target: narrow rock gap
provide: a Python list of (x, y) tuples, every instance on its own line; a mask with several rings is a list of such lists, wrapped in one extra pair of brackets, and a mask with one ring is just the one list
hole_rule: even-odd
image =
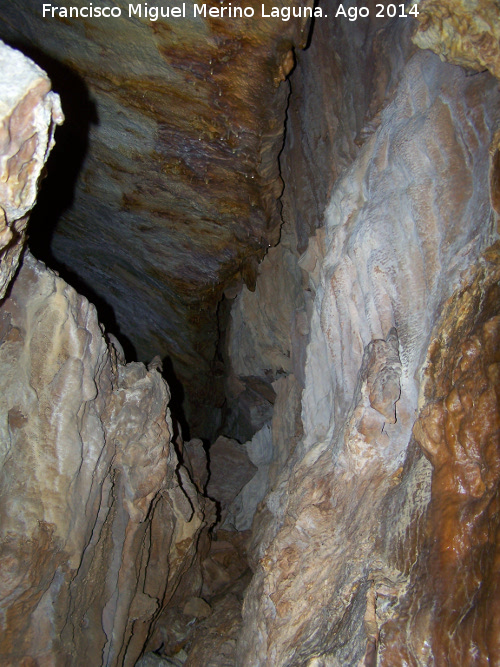
[(482, 0), (474, 10), (448, 0), (446, 17), (433, 0), (421, 0), (413, 15), (407, 5), (349, 3), (349, 17), (338, 0), (324, 0), (284, 21), (289, 5), (281, 0), (273, 18), (217, 19), (218, 5), (206, 16), (157, 19), (114, 1), (116, 17), (107, 22), (42, 16), (35, 0), (2, 0), (0, 37), (47, 69), (66, 116), (27, 232), (26, 225), (45, 158), (35, 147), (51, 144), (50, 130), (63, 119), (45, 74), (7, 45), (0, 48), (0, 148), (1, 278), (0, 329), (0, 555), (8, 567), (0, 587), (0, 661), (8, 666), (31, 664), (131, 666), (216, 667), (386, 665), (493, 660), (498, 651), (490, 607), (499, 587), (494, 562), (499, 473), (497, 439), (498, 414), (499, 262), (498, 231), (499, 129), (498, 51), (483, 46), (498, 42), (498, 3)]

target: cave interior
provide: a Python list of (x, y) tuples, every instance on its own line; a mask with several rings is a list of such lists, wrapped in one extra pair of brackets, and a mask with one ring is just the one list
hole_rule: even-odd
[[(0, 579), (0, 657), (7, 667), (86, 665), (155, 667), (484, 665), (500, 663), (500, 284), (500, 8), (496, 0), (420, 0), (403, 4), (329, 0), (228, 3), (247, 11), (234, 17), (225, 2), (191, 3), (98, 0), (92, 7), (114, 9), (108, 18), (88, 15), (91, 2), (72, 0), (73, 16), (34, 0), (1, 0), (0, 25), (6, 83), (0, 83), (2, 164), (0, 258), (9, 277), (0, 304), (0, 556), (7, 567)], [(32, 213), (20, 208), (29, 188), (38, 193)], [(42, 160), (34, 157), (42, 136), (47, 146)]]

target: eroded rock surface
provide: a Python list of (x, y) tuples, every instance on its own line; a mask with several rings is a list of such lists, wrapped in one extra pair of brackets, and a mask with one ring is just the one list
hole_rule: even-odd
[[(173, 428), (168, 407), (170, 393), (154, 362), (148, 369), (141, 363), (126, 364), (120, 345), (107, 342), (93, 305), (26, 251), (22, 265), (0, 307), (0, 561), (0, 662), (7, 667), (32, 664), (68, 665), (84, 660), (87, 664), (133, 665), (142, 652), (154, 618), (169, 604), (174, 594), (195, 597), (202, 587), (201, 564), (204, 552), (203, 528), (215, 520), (213, 504), (200, 496), (179, 462), (172, 441)], [(57, 98), (49, 92), (49, 81), (40, 69), (17, 52), (1, 47), (2, 91), (6, 94), (1, 163), (3, 167), (2, 208), (16, 233), (2, 256), (2, 278), (6, 281), (16, 269), (15, 260), (21, 251), (28, 211), (34, 202), (39, 173), (52, 142), (53, 123), (61, 120)]]
[[(180, 585), (183, 574), (196, 560), (200, 532), (207, 521), (196, 489), (186, 476), (177, 477), (178, 461), (171, 439), (172, 429), (168, 410), (169, 392), (160, 374), (137, 363), (122, 365), (104, 338), (94, 307), (42, 264), (27, 254), (10, 294), (0, 309), (1, 419), (1, 548), (2, 552), (1, 651), (3, 664), (16, 666), (24, 658), (64, 665), (76, 655), (86, 655), (90, 664), (133, 665), (143, 648), (152, 621)], [(194, 594), (202, 580), (193, 575)]]
[(63, 119), (59, 98), (52, 90), (48, 76), (34, 63), (29, 61), (20, 53), (0, 43), (0, 129), (0, 300), (4, 297), (9, 283), (15, 273), (25, 240), (28, 215), (35, 203), (41, 171), (54, 144), (53, 133), (56, 125), (61, 123)]
[(224, 523), (231, 505), (242, 489), (254, 476), (257, 470), (256, 466), (252, 463), (245, 446), (232, 439), (220, 436), (210, 448), (210, 476), (207, 488), (208, 495), (220, 504), (221, 522)]
[(251, 574), (248, 566), (247, 545), (250, 536), (249, 531), (243, 532), (218, 530), (216, 536), (212, 539), (208, 553), (202, 564), (203, 585), (199, 597), (186, 600), (178, 599), (178, 607), (170, 606), (158, 619), (149, 646), (176, 665), (226, 667), (236, 664), (236, 645), (238, 634), (242, 626), (241, 610), (244, 591), (248, 584)]
[(422, 48), (429, 48), (448, 61), (479, 71), (487, 69), (496, 77), (500, 79), (500, 7), (495, 0), (423, 0), (419, 4), (419, 29), (414, 38), (415, 43)]
[(407, 592), (396, 604), (389, 619), (383, 625), (384, 615), (379, 613), (380, 633), (380, 664), (388, 666), (398, 664), (458, 664), (468, 665), (495, 664), (500, 654), (500, 620), (497, 613), (500, 597), (500, 583), (498, 570), (499, 546), (498, 542), (500, 470), (499, 449), (500, 439), (500, 245), (498, 241), (482, 259), (468, 284), (456, 292), (446, 305), (429, 350), (424, 376), (421, 401), (424, 405), (414, 428), (415, 438), (433, 467), (431, 498), (421, 536), (420, 552), (411, 569)]
[[(487, 37), (496, 30), (492, 3), (477, 3), (474, 17), (463, 3), (419, 3), (436, 51), (447, 59), (478, 70), (474, 76), (411, 43), (413, 21), (365, 22), (348, 32), (346, 23), (318, 22), (315, 47), (299, 59), (281, 168), (286, 184), (280, 245), (269, 252), (258, 270), (245, 260), (238, 270), (253, 289), (225, 289), (228, 300), (235, 298), (226, 352), (230, 366), (226, 380), (228, 433), (208, 449), (201, 440), (173, 439), (168, 390), (160, 375), (161, 359), (127, 365), (118, 341), (104, 337), (92, 305), (29, 254), (0, 312), (0, 396), (2, 555), (2, 658), (8, 666), (36, 661), (66, 664), (83, 655), (91, 664), (132, 665), (144, 649), (143, 665), (337, 666), (495, 664), (500, 653), (498, 613), (499, 367), (500, 272), (498, 247), (500, 94), (494, 77), (496, 52)], [(205, 95), (201, 60), (177, 60), (174, 68), (195, 90), (202, 120), (215, 101)], [(171, 168), (168, 137), (154, 155), (188, 202), (184, 167), (196, 181), (196, 160)], [(172, 88), (164, 87), (154, 54), (155, 89), (146, 85), (152, 121), (169, 136), (162, 101)], [(124, 83), (123, 70), (101, 75), (95, 68), (88, 80), (102, 93), (101, 109), (115, 109), (113, 82)], [(120, 210), (139, 215), (150, 200), (164, 207), (163, 195), (139, 188)], [(213, 126), (204, 176), (220, 175), (218, 126)], [(289, 35), (277, 48), (281, 58), (264, 67), (283, 77), (291, 63)], [(259, 172), (263, 201), (277, 184), (275, 163), (265, 177)], [(268, 143), (255, 154), (275, 157), (281, 129), (275, 125)], [(235, 258), (226, 256), (217, 267), (202, 263), (201, 272), (221, 276)], [(458, 39), (450, 35), (456, 15), (475, 28)], [(95, 152), (109, 168), (113, 136)], [(209, 534), (216, 510), (203, 491), (220, 501), (220, 524)], [(177, 53), (165, 50), (168, 39), (156, 34), (169, 69)], [(210, 357), (202, 335), (193, 358)], [(134, 186), (139, 170), (126, 172), (122, 184)], [(217, 67), (214, 80), (236, 91)], [(235, 41), (210, 46), (232, 54)], [(144, 115), (143, 101), (134, 98), (134, 113)], [(183, 133), (174, 113), (175, 139)]]
[[(304, 431), (254, 521), (251, 561), (255, 574), (245, 599), (238, 658), (241, 665), (373, 665), (378, 658), (384, 664), (428, 664), (429, 660), (463, 662), (473, 649), (459, 638), (451, 651), (440, 634), (439, 592), (427, 598), (412, 567), (421, 553), (422, 567), (433, 567), (426, 557), (426, 520), (435, 496), (445, 522), (434, 470), (413, 439), (412, 431), (419, 404), (420, 374), (445, 300), (462, 287), (470, 268), (481, 262), (481, 253), (495, 237), (496, 221), (490, 202), (491, 146), (499, 120), (498, 84), (488, 73), (468, 78), (463, 70), (441, 62), (432, 53), (408, 51), (405, 67), (399, 62), (393, 95), (365, 138), (356, 160), (334, 187), (326, 214), (326, 239), (300, 264), (311, 271), (310, 289), (314, 296), (301, 407)], [(385, 653), (379, 642), (379, 628), (392, 617), (405, 594), (416, 605), (408, 634), (403, 636), (407, 616), (402, 611), (400, 633)], [(475, 454), (478, 463), (463, 464), (468, 483), (482, 488), (478, 475), (483, 455)], [(465, 610), (459, 589), (455, 600), (448, 586), (443, 621), (451, 627), (445, 608)], [(496, 648), (485, 646), (492, 626), (483, 633), (477, 656), (494, 656)], [(486, 379), (479, 390), (484, 404), (496, 400)], [(440, 555), (457, 542), (445, 528)], [(473, 557), (464, 552), (457, 556), (455, 573)], [(434, 622), (435, 647), (424, 640)], [(440, 565), (436, 561), (431, 577), (438, 587)], [(487, 505), (497, 483), (492, 481), (484, 501)], [(492, 559), (496, 547), (484, 547)], [(459, 306), (453, 316), (461, 323)], [(495, 469), (497, 453), (488, 465)], [(416, 631), (425, 617), (425, 629)]]
[[(129, 1), (119, 0), (114, 5), (122, 10), (121, 17), (112, 19), (43, 17), (39, 0), (4, 0), (0, 9), (0, 36), (37, 57), (55, 81), (69, 118), (53, 174), (53, 184), (41, 202), (53, 228), (55, 214), (64, 213), (54, 232), (49, 259), (57, 261), (62, 274), (87, 284), (89, 298), (98, 297), (115, 315), (114, 326), (135, 345), (139, 360), (148, 361), (155, 355), (171, 357), (178, 380), (185, 384), (187, 410), (193, 435), (212, 438), (218, 423), (212, 413), (222, 405), (223, 393), (211, 373), (217, 342), (216, 306), (226, 286), (243, 282), (253, 289), (258, 262), (270, 245), (277, 244), (281, 219), (278, 200), (282, 187), (277, 157), (282, 147), (285, 113), (289, 89), (285, 79), (294, 64), (293, 49), (305, 44), (310, 21), (302, 19), (260, 18), (262, 2), (246, 3), (256, 11), (253, 18), (194, 16), (192, 1), (186, 3), (186, 17), (152, 19), (145, 12), (146, 3), (140, 3), (141, 13), (129, 15)], [(39, 234), (39, 246), (47, 251), (47, 238)], [(72, 7), (88, 6), (86, 0), (75, 0)], [(264, 3), (268, 15), (272, 3)], [(297, 7), (313, 3), (299, 1)]]

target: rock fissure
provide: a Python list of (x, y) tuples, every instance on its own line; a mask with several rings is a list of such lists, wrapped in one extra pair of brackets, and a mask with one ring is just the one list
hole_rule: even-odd
[[(124, 11), (117, 21), (41, 19), (34, 0), (4, 0), (0, 36), (46, 65), (67, 117), (63, 126), (61, 103), (44, 71), (18, 51), (0, 44), (0, 338), (0, 657), (5, 666), (65, 665), (226, 667), (495, 664), (500, 654), (497, 500), (500, 481), (498, 140), (500, 123), (496, 4), (490, 0), (417, 2), (418, 17), (377, 18), (372, 2), (364, 20), (315, 19), (314, 28), (301, 19), (127, 19)], [(25, 250), (26, 226), (50, 149), (55, 148), (31, 223), (29, 250)], [(335, 16), (338, 0), (320, 0), (323, 15)]]

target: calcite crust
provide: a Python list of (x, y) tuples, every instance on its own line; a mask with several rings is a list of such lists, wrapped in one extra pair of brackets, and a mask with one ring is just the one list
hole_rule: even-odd
[(414, 42), (421, 48), (430, 49), (447, 61), (478, 71), (488, 70), (500, 80), (500, 6), (496, 0), (422, 0), (418, 6), (419, 29), (414, 38)]

